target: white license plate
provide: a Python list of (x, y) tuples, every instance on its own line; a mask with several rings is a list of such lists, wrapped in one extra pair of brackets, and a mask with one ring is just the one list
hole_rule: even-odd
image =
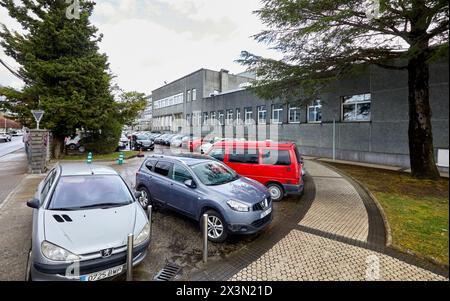
[(86, 275), (81, 276), (81, 281), (97, 281), (101, 280), (115, 276), (119, 274), (124, 270), (124, 266), (122, 265), (117, 267), (116, 267), (102, 271)]
[(270, 214), (272, 212), (272, 208), (269, 208), (269, 209), (265, 211), (262, 213), (261, 214), (261, 218), (263, 218)]

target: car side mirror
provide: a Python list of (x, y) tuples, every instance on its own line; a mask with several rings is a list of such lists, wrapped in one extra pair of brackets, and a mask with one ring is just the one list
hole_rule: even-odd
[(184, 180), (184, 184), (188, 187), (193, 189), (197, 187), (194, 181), (190, 179), (185, 181)]
[(40, 205), (40, 201), (37, 199), (35, 198), (27, 202), (27, 206), (33, 209), (39, 209)]

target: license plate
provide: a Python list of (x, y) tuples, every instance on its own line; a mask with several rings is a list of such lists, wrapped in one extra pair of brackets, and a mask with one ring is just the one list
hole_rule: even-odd
[(272, 212), (272, 208), (269, 208), (269, 209), (265, 211), (262, 213), (261, 214), (261, 218), (263, 218), (270, 214)]
[(122, 265), (117, 267), (116, 267), (102, 271), (86, 275), (81, 276), (81, 281), (97, 281), (101, 280), (115, 276), (119, 274), (124, 270), (124, 266)]

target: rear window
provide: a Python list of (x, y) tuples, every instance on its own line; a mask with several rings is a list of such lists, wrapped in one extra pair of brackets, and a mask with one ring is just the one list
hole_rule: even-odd
[(154, 169), (154, 167), (157, 161), (155, 160), (150, 159), (146, 161), (145, 166), (149, 171), (153, 171)]
[(56, 187), (49, 205), (50, 210), (78, 210), (89, 207), (93, 207), (97, 205), (106, 205), (110, 206), (119, 205), (127, 205), (132, 203), (133, 199), (131, 194), (124, 182), (119, 176), (103, 175), (105, 176), (71, 176), (61, 177)]
[(297, 162), (300, 164), (302, 163), (301, 160), (302, 162), (302, 157), (299, 151), (297, 146), (295, 146), (294, 149), (295, 154)]
[(231, 149), (229, 155), (229, 162), (232, 163), (258, 164), (259, 162), (259, 150), (253, 149)]
[(154, 172), (163, 176), (167, 177), (171, 168), (172, 164), (168, 162), (163, 162), (161, 161), (157, 163), (155, 167)]
[(290, 152), (287, 150), (275, 150), (270, 149), (268, 150), (263, 150), (262, 155), (262, 164), (267, 165), (274, 165), (289, 166), (291, 165)]

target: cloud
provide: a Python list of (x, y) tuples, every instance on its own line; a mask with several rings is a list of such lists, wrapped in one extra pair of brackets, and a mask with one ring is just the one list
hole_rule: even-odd
[[(111, 71), (117, 76), (115, 80), (120, 87), (126, 90), (135, 90), (148, 93), (162, 85), (164, 81), (169, 82), (203, 67), (217, 70), (224, 68), (235, 73), (245, 71), (243, 67), (234, 62), (242, 50), (247, 50), (264, 56), (275, 57), (279, 56), (273, 51), (267, 50), (266, 46), (255, 42), (251, 36), (261, 31), (263, 27), (259, 20), (252, 12), (260, 7), (260, 0), (102, 0), (97, 2), (91, 22), (105, 35), (99, 49), (108, 55)], [(9, 81), (0, 65), (0, 84)], [(16, 80), (9, 77), (10, 83)], [(3, 16), (0, 8), (0, 18)]]

